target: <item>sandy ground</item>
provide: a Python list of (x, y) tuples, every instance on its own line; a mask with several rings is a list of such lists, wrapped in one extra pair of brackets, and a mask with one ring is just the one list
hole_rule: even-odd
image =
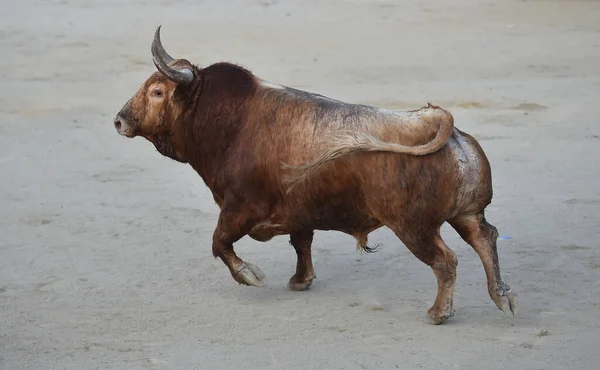
[[(0, 369), (45, 369), (599, 369), (600, 170), (593, 160), (600, 157), (600, 130), (597, 107), (600, 100), (600, 1), (270, 1), (112, 0), (46, 1), (18, 0), (0, 4), (0, 199)], [(415, 109), (430, 101), (452, 110), (458, 127), (477, 136), (489, 157), (494, 171), (495, 197), (487, 216), (506, 239), (498, 242), (504, 279), (520, 294), (520, 317), (510, 320), (488, 298), (482, 265), (475, 252), (448, 227), (443, 229), (445, 239), (459, 256), (454, 319), (435, 328), (422, 320), (436, 293), (435, 276), (385, 228), (371, 234), (371, 240), (384, 246), (378, 254), (360, 255), (352, 238), (336, 232), (319, 232), (313, 245), (317, 279), (309, 292), (297, 293), (283, 289), (295, 266), (295, 254), (284, 236), (262, 244), (245, 238), (236, 246), (239, 255), (264, 269), (269, 283), (264, 289), (236, 285), (223, 264), (211, 257), (211, 236), (219, 212), (202, 180), (189, 168), (160, 156), (148, 142), (118, 137), (111, 120), (153, 69), (149, 48), (156, 25), (163, 24), (163, 41), (171, 54), (205, 65), (222, 60), (239, 62), (267, 80), (317, 92), (344, 100), (402, 109)]]

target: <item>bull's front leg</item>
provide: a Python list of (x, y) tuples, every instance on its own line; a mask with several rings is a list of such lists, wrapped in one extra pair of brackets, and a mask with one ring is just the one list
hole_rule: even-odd
[(252, 221), (243, 213), (233, 213), (229, 211), (223, 210), (219, 217), (218, 223), (213, 235), (213, 243), (212, 247), (214, 258), (219, 257), (229, 269), (233, 277), (238, 283), (247, 285), (260, 287), (264, 286), (266, 281), (265, 276), (259, 267), (244, 261), (237, 256), (233, 248), (233, 244), (247, 234), (251, 227)]

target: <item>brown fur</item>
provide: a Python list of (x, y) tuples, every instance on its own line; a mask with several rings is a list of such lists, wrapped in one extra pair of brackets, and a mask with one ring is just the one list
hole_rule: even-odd
[[(253, 285), (260, 277), (256, 267), (241, 260), (233, 251), (233, 244), (246, 234), (258, 241), (267, 241), (277, 235), (289, 234), (298, 257), (296, 272), (290, 280), (290, 289), (305, 290), (315, 277), (310, 250), (314, 230), (336, 230), (355, 236), (359, 247), (366, 251), (373, 251), (367, 245), (367, 234), (383, 226), (389, 227), (420, 260), (432, 267), (438, 280), (438, 297), (429, 312), (430, 321), (437, 324), (452, 316), (452, 299), (457, 263), (456, 256), (441, 239), (439, 229), (444, 222), (450, 222), (479, 253), (486, 268), (490, 295), (502, 310), (500, 297), (513, 294), (500, 278), (494, 235), (482, 216), (492, 197), (491, 171), (488, 161), (475, 139), (453, 127), (452, 117), (447, 111), (431, 105), (412, 112), (386, 112), (373, 107), (348, 104), (294, 89), (268, 87), (246, 69), (227, 63), (218, 63), (202, 69), (178, 59), (177, 64), (193, 70), (195, 78), (190, 85), (177, 85), (158, 72), (154, 73), (119, 113), (118, 120), (132, 130), (130, 136), (143, 136), (154, 144), (161, 154), (191, 166), (202, 177), (222, 211), (213, 238), (213, 255), (224, 260), (236, 282)], [(151, 96), (156, 85), (165, 90), (162, 101)], [(411, 148), (427, 147), (427, 152), (411, 152)], [(284, 171), (282, 163), (289, 165)]]

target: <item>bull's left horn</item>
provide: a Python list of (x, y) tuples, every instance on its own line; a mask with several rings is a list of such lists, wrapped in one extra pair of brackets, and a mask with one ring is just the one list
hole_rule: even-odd
[(178, 69), (170, 67), (174, 60), (165, 50), (162, 45), (160, 38), (160, 32), (161, 26), (158, 26), (155, 32), (154, 38), (151, 49), (154, 64), (161, 73), (172, 81), (181, 84), (189, 84), (194, 78), (192, 71), (188, 68)]

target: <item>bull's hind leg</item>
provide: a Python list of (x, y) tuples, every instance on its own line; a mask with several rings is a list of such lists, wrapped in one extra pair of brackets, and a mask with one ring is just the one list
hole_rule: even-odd
[(517, 313), (517, 308), (516, 301), (517, 295), (511, 291), (509, 286), (502, 281), (500, 270), (496, 243), (498, 235), (497, 229), (486, 221), (483, 211), (475, 215), (461, 216), (454, 219), (449, 222), (464, 240), (474, 248), (482, 261), (487, 278), (488, 289), (490, 296), (497, 306), (501, 310), (509, 317), (514, 317)]
[(288, 289), (296, 291), (304, 291), (311, 285), (316, 276), (314, 272), (312, 261), (312, 255), (311, 251), (313, 236), (313, 231), (309, 231), (305, 232), (299, 232), (290, 234), (290, 242), (296, 251), (297, 259), (296, 273), (291, 277), (288, 284)]
[(427, 233), (419, 235), (408, 234), (394, 230), (396, 234), (414, 255), (423, 262), (431, 267), (437, 279), (438, 287), (438, 291), (436, 299), (433, 305), (428, 311), (428, 323), (437, 325), (442, 323), (454, 315), (453, 310), (453, 298), (456, 275), (456, 270), (458, 261), (456, 255), (444, 242), (439, 233), (439, 229)]

